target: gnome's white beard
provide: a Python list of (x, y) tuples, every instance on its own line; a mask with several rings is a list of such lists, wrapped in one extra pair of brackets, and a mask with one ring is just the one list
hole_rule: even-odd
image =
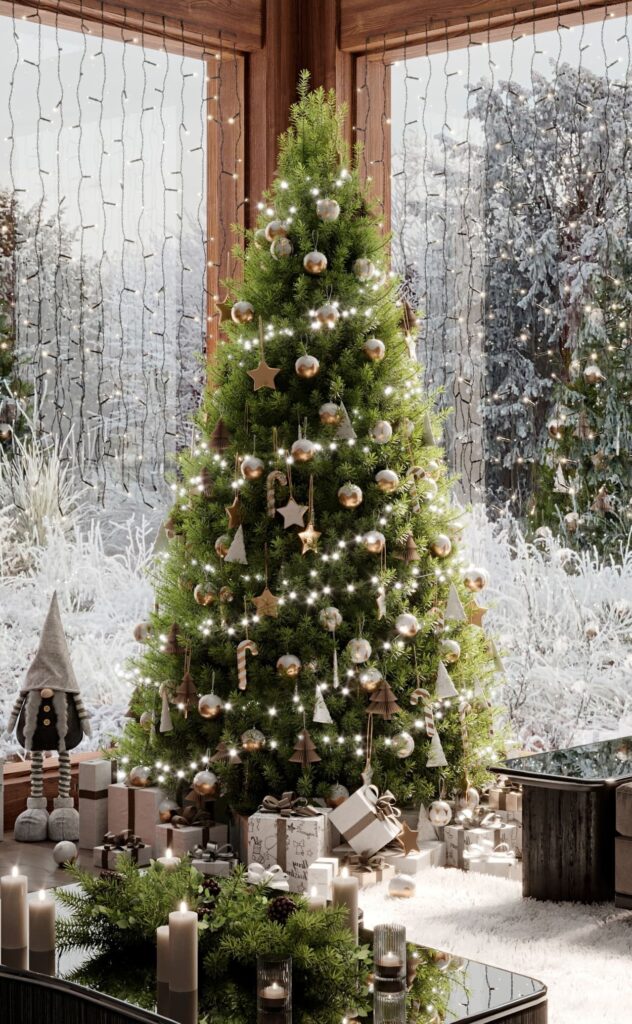
[[(42, 699), (39, 690), (31, 690), (26, 695), (24, 714), (24, 746), (27, 751), (31, 750), (33, 737), (36, 731), (38, 710)], [(65, 739), (68, 729), (67, 694), (62, 691), (55, 691), (52, 700), (56, 716), (56, 726), (58, 738), (57, 751), (62, 752), (66, 750)]]

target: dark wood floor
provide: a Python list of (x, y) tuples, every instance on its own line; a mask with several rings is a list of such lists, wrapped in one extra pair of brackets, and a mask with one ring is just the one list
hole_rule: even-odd
[[(10, 873), (13, 866), (17, 865), (21, 873), (26, 874), (29, 880), (29, 892), (68, 884), (70, 880), (66, 872), (54, 863), (52, 852), (56, 844), (52, 842), (34, 843), (17, 843), (10, 832), (0, 844), (0, 875)], [(79, 850), (79, 862), (82, 867), (97, 873), (98, 869), (93, 869), (91, 850)]]

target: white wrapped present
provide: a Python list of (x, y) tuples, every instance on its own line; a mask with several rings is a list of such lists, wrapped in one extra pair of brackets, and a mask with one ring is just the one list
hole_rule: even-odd
[(102, 844), (95, 846), (93, 852), (93, 860), (94, 866), (109, 870), (117, 870), (118, 859), (122, 858), (130, 860), (139, 867), (149, 865), (152, 854), (151, 845), (143, 843), (134, 836), (129, 843), (113, 841), (109, 843), (107, 835)]
[(171, 849), (173, 856), (182, 857), (199, 846), (205, 847), (209, 843), (221, 845), (226, 844), (228, 840), (228, 828), (226, 824), (214, 824), (183, 826), (176, 827), (170, 824), (158, 824), (155, 829), (155, 846), (156, 856), (164, 856), (167, 849)]
[(103, 758), (80, 762), (78, 776), (79, 823), (79, 848), (84, 849), (91, 849), (100, 844), (103, 836), (108, 830), (108, 788), (116, 778), (116, 765), (114, 761)]
[(463, 825), (448, 825), (444, 827), (444, 840), (446, 859), (446, 866), (464, 869), (466, 867), (464, 855), (466, 844), (465, 837), (467, 831)]
[(469, 847), (465, 853), (468, 869), (472, 871), (512, 880), (522, 880), (522, 865), (516, 859), (515, 854), (503, 843), (500, 848), (489, 853), (486, 849), (474, 846)]
[(228, 877), (239, 862), (235, 852), (230, 844), (225, 844), (220, 846), (216, 843), (209, 842), (205, 848), (197, 847), (192, 852), (192, 866), (202, 874), (221, 877)]
[(419, 850), (394, 858), (391, 862), (397, 874), (414, 875), (429, 868), (445, 866), (446, 862), (446, 844), (437, 840), (429, 840), (418, 844)]
[(268, 868), (258, 863), (254, 862), (248, 865), (247, 872), (247, 883), (254, 885), (265, 885), (271, 889), (288, 892), (289, 890), (288, 876), (277, 863)]
[(330, 840), (329, 815), (320, 809), (309, 807), (306, 801), (295, 798), (290, 794), (284, 794), (280, 801), (272, 797), (266, 797), (260, 809), (248, 818), (248, 863), (257, 862), (267, 869), (277, 864), (287, 873), (290, 892), (306, 892), (308, 866), (321, 857), (330, 853)]
[(370, 855), (378, 852), (394, 840), (401, 832), (400, 813), (396, 807), (393, 795), (388, 791), (380, 796), (377, 786), (365, 785), (356, 791), (346, 800), (331, 812), (330, 820), (356, 853)]
[(318, 859), (309, 865), (307, 875), (307, 887), (306, 891), (311, 895), (317, 895), (329, 900), (331, 897), (331, 887), (333, 878), (338, 874), (339, 866), (339, 862), (338, 858), (332, 857), (323, 857)]
[(120, 782), (108, 786), (108, 831), (116, 833), (129, 830), (149, 845), (153, 845), (155, 841), (156, 827), (159, 821), (159, 806), (165, 796), (158, 787), (135, 788)]

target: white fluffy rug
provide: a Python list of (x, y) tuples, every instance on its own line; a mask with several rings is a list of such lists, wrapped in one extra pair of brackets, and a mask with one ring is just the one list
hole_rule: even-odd
[(629, 1024), (631, 1019), (632, 973), (632, 912), (615, 910), (612, 904), (585, 905), (540, 902), (521, 898), (521, 883), (450, 869), (433, 868), (417, 876), (417, 895), (410, 900), (390, 899), (382, 887), (369, 888), (360, 895), (367, 926), (392, 919), (405, 924), (411, 940), (534, 977), (547, 984), (549, 995), (549, 1021), (553, 1024)]

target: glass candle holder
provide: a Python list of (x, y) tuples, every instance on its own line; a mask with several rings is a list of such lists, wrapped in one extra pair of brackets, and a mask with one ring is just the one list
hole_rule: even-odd
[(385, 992), (376, 988), (374, 992), (374, 1003), (373, 1024), (406, 1024), (406, 1002), (407, 994), (405, 990), (397, 992)]
[(292, 964), (291, 957), (284, 958), (260, 956), (257, 959), (257, 1021), (272, 1024), (291, 1024), (292, 1018)]
[(407, 953), (406, 946), (406, 931), (404, 925), (394, 924), (380, 924), (374, 928), (373, 943), (374, 972), (376, 980), (386, 980), (391, 982), (405, 981)]

